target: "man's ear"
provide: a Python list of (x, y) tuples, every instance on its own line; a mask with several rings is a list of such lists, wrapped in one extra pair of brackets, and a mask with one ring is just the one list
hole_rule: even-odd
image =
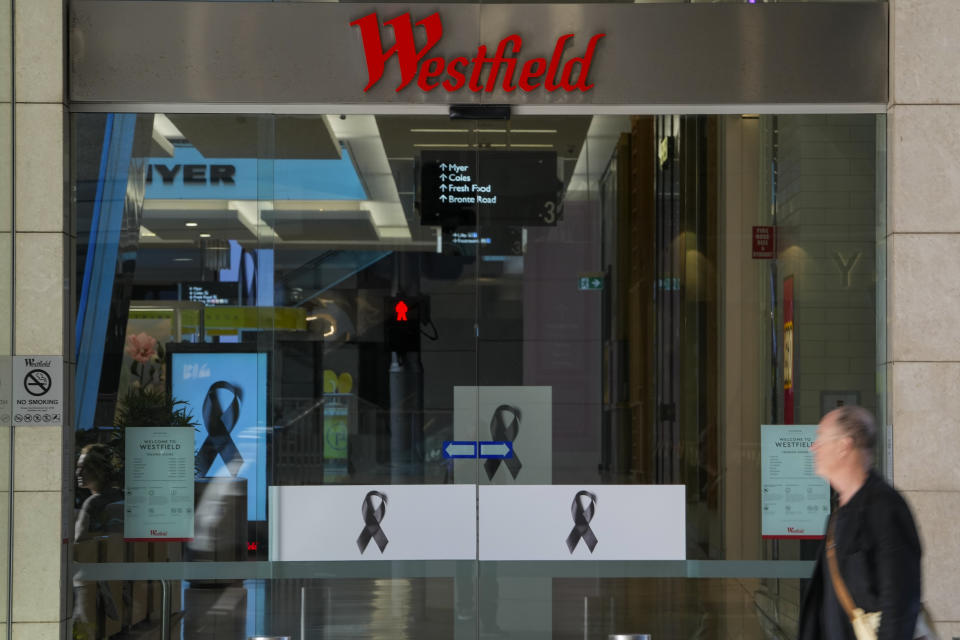
[(852, 437), (846, 436), (842, 436), (840, 440), (842, 448), (841, 455), (846, 455), (854, 449), (853, 445), (853, 441)]
[(853, 439), (849, 436), (844, 436), (841, 440), (843, 443), (843, 455), (847, 455), (848, 453), (852, 453), (857, 450), (853, 443)]

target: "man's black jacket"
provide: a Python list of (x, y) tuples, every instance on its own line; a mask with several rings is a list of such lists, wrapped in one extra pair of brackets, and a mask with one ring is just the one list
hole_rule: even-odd
[[(920, 609), (921, 581), (920, 567), (921, 547), (912, 515), (904, 499), (875, 472), (871, 471), (865, 484), (842, 509), (844, 526), (835, 544), (839, 570), (856, 606), (867, 612), (882, 611), (878, 640), (912, 640), (917, 617)], [(815, 570), (803, 600), (799, 623), (799, 640), (818, 640), (822, 637), (824, 580), (830, 578), (823, 544), (819, 551)], [(828, 622), (827, 627), (843, 629), (847, 638), (854, 640), (854, 633), (841, 607), (832, 607), (832, 611), (842, 619)]]

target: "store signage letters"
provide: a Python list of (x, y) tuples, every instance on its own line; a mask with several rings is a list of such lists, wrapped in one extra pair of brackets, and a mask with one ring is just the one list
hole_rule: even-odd
[(220, 183), (225, 184), (235, 184), (234, 177), (237, 169), (234, 165), (218, 164), (205, 165), (201, 164), (187, 164), (183, 165), (177, 164), (169, 165), (157, 163), (147, 165), (146, 184), (152, 184), (154, 170), (155, 168), (164, 184), (173, 184), (175, 179), (182, 169), (182, 179), (184, 184), (208, 184), (215, 185)]
[[(442, 85), (446, 91), (453, 92), (466, 87), (473, 92), (494, 92), (501, 70), (505, 66), (501, 87), (507, 93), (519, 88), (525, 92), (533, 91), (542, 85), (548, 93), (561, 89), (568, 92), (590, 90), (594, 85), (588, 83), (588, 75), (598, 41), (606, 35), (602, 32), (592, 36), (582, 56), (570, 58), (561, 67), (568, 42), (574, 38), (574, 34), (564, 34), (557, 39), (551, 58), (532, 58), (521, 63), (517, 57), (523, 45), (522, 36), (515, 34), (507, 36), (500, 41), (493, 56), (489, 56), (487, 46), (480, 44), (474, 57), (458, 56), (448, 61), (441, 57), (425, 57), (438, 44), (443, 34), (443, 26), (438, 12), (414, 23), (409, 12), (384, 22), (393, 29), (394, 45), (384, 48), (379, 19), (375, 12), (349, 23), (360, 28), (369, 78), (364, 91), (368, 91), (379, 82), (391, 57), (396, 56), (401, 72), (401, 83), (395, 88), (398, 93), (416, 80), (418, 86), (425, 91), (431, 91)], [(426, 43), (418, 50), (414, 35), (414, 24), (423, 28), (426, 35)]]

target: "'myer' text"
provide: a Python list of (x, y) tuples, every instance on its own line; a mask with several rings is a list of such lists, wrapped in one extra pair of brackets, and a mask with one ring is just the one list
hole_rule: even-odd
[(495, 54), (489, 55), (487, 45), (479, 45), (475, 57), (460, 56), (447, 60), (442, 57), (427, 57), (428, 53), (437, 45), (444, 33), (439, 12), (414, 23), (424, 29), (427, 41), (422, 48), (417, 48), (414, 35), (414, 24), (408, 12), (383, 23), (393, 29), (394, 45), (384, 49), (379, 20), (374, 12), (350, 23), (359, 27), (363, 43), (369, 79), (364, 91), (368, 91), (382, 78), (388, 61), (395, 55), (400, 68), (401, 80), (395, 91), (401, 91), (416, 79), (417, 85), (426, 92), (441, 86), (452, 93), (465, 87), (474, 92), (493, 92), (499, 83), (505, 92), (511, 92), (519, 88), (523, 91), (533, 91), (542, 85), (546, 91), (587, 91), (594, 86), (587, 83), (590, 66), (599, 41), (606, 34), (600, 33), (591, 37), (583, 55), (564, 60), (565, 49), (575, 35), (566, 33), (557, 39), (551, 58), (535, 57), (522, 62), (518, 58), (524, 43), (521, 36), (514, 34), (503, 38), (497, 46)]

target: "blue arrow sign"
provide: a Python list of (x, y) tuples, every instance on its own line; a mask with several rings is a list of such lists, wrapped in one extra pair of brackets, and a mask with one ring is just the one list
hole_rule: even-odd
[(443, 452), (444, 458), (477, 458), (477, 443), (474, 441), (443, 441)]
[(479, 458), (488, 458), (505, 459), (513, 457), (513, 446), (511, 441), (485, 441), (479, 443)]
[[(484, 441), (480, 442), (472, 441), (444, 441), (442, 451), (445, 458), (488, 458), (505, 459), (513, 457), (513, 444), (509, 441)], [(479, 456), (476, 452), (479, 444)]]

